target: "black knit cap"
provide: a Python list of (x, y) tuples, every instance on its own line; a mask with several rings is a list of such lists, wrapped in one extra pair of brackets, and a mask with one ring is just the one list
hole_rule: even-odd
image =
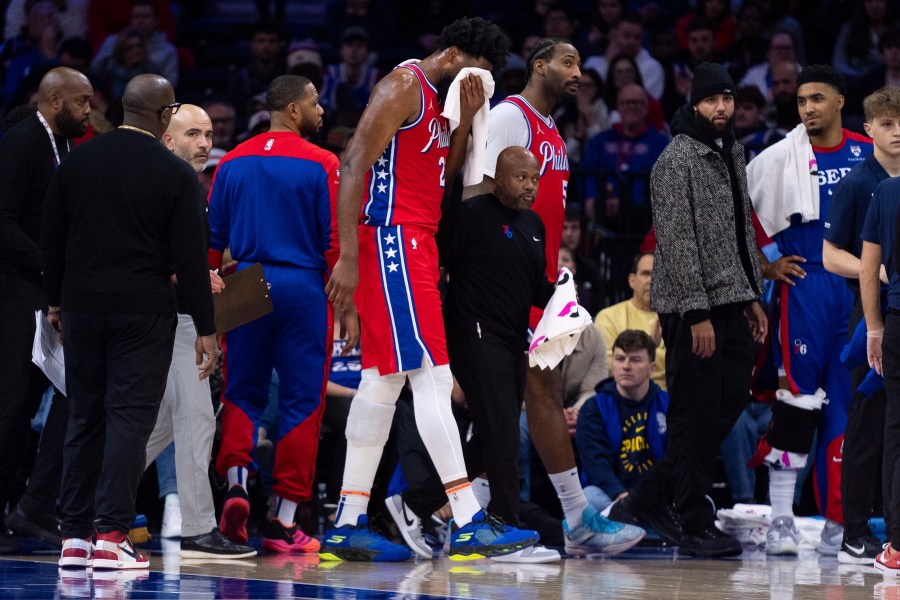
[(694, 70), (692, 84), (689, 99), (690, 104), (695, 105), (703, 99), (716, 94), (735, 94), (735, 86), (731, 77), (725, 68), (719, 64), (706, 62), (703, 62)]

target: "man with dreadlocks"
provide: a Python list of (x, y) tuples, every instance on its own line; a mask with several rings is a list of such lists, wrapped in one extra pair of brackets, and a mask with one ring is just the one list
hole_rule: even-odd
[[(526, 65), (527, 82), (523, 91), (500, 102), (490, 113), (485, 180), (463, 194), (467, 196), (493, 191), (498, 155), (509, 146), (525, 146), (537, 157), (540, 170), (540, 184), (532, 209), (541, 217), (546, 231), (546, 276), (551, 281), (556, 281), (558, 254), (562, 235), (569, 170), (565, 144), (550, 113), (563, 94), (575, 94), (581, 77), (579, 52), (569, 43), (561, 39), (545, 38), (534, 44)], [(532, 439), (556, 490), (565, 514), (564, 529), (566, 552), (571, 555), (621, 552), (638, 543), (646, 533), (640, 528), (610, 521), (601, 515), (588, 503), (582, 488), (563, 411), (560, 371), (530, 368), (526, 379), (525, 402)], [(533, 332), (542, 315), (542, 310), (532, 308), (529, 326)], [(533, 550), (524, 550), (520, 559), (526, 563)], [(486, 482), (476, 480), (477, 487), (484, 489)], [(499, 486), (493, 493), (503, 493)]]
[(460, 82), (461, 120), (452, 134), (448, 121), (441, 113), (450, 85), (464, 67), (501, 68), (510, 44), (497, 26), (480, 18), (458, 19), (443, 29), (435, 52), (418, 63), (398, 67), (377, 84), (342, 163), (337, 209), (341, 252), (325, 291), (338, 308), (352, 308), (354, 291), (361, 318), (363, 366), (361, 385), (351, 405), (346, 430), (348, 446), (342, 489), (334, 529), (326, 533), (319, 556), (326, 560), (396, 561), (409, 559), (410, 549), (391, 542), (369, 528), (366, 512), (376, 471), (389, 433), (397, 399), (408, 377), (413, 392), (418, 430), (446, 490), (455, 519), (451, 526), (450, 559), (463, 560), (509, 554), (536, 544), (538, 533), (512, 528), (481, 509), (469, 484), (460, 441), (450, 407), (452, 385), (437, 283), (439, 271), (435, 239), (445, 180), (452, 180), (461, 168), (474, 115), (485, 101), (480, 79), (469, 75)]

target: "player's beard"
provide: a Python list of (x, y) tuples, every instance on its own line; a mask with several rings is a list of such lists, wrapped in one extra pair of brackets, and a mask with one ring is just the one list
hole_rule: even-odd
[(443, 106), (447, 98), (450, 86), (455, 78), (455, 75), (446, 74), (437, 81), (436, 85), (438, 100), (440, 105)]
[(824, 131), (824, 127), (820, 125), (813, 127), (806, 127), (807, 135), (812, 138), (813, 137), (817, 137), (822, 135)]

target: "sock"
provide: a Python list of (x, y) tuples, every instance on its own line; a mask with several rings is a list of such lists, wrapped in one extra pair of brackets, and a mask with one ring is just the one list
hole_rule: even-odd
[(470, 523), (473, 519), (474, 515), (482, 510), (474, 493), (471, 484), (468, 482), (450, 489), (446, 490), (447, 495), (450, 502), (454, 520), (457, 526), (461, 528)]
[(359, 516), (366, 514), (368, 505), (370, 498), (370, 493), (361, 491), (342, 489), (335, 520), (335, 527), (341, 527), (346, 525), (357, 526)]
[(170, 493), (165, 496), (165, 505), (167, 508), (171, 505), (174, 505), (180, 509), (179, 499), (177, 493)]
[(489, 481), (486, 479), (481, 477), (477, 477), (471, 481), (471, 486), (474, 494), (480, 506), (485, 509), (489, 506), (491, 498), (491, 494)]
[(577, 469), (577, 467), (567, 471), (548, 475), (555, 488), (563, 509), (568, 527), (572, 529), (582, 524), (582, 512), (590, 505), (583, 491)]
[(770, 501), (772, 509), (772, 519), (779, 517), (793, 517), (792, 505), (797, 475), (797, 470), (793, 469), (777, 469), (770, 466), (769, 473), (769, 489)]
[(235, 485), (239, 485), (243, 487), (246, 492), (247, 486), (248, 469), (245, 467), (236, 466), (227, 468), (227, 477), (229, 489)]
[(276, 508), (276, 518), (280, 520), (285, 526), (289, 527), (295, 523), (295, 515), (297, 507), (297, 503), (291, 501), (278, 496)]

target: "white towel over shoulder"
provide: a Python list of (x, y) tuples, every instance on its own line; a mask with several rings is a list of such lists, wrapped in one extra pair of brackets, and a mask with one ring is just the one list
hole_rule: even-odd
[(459, 125), (461, 113), (460, 94), (459, 86), (461, 80), (471, 74), (481, 78), (485, 94), (485, 101), (474, 117), (471, 132), (472, 134), (468, 141), (466, 160), (463, 172), (463, 185), (467, 186), (479, 184), (483, 179), (484, 164), (486, 157), (488, 130), (488, 117), (490, 109), (489, 100), (494, 95), (495, 83), (490, 72), (484, 69), (469, 67), (462, 69), (450, 86), (442, 115), (449, 120), (451, 132)]
[(820, 216), (820, 201), (816, 159), (805, 126), (801, 123), (788, 133), (785, 138), (764, 151), (747, 165), (748, 192), (755, 211), (767, 235), (772, 236), (788, 228), (792, 214), (800, 214), (803, 222), (818, 220)]
[(535, 329), (529, 349), (529, 363), (532, 367), (539, 366), (543, 369), (553, 369), (567, 356), (573, 352), (582, 331), (592, 325), (592, 318), (586, 309), (577, 304), (577, 299), (573, 276), (568, 269), (563, 268), (559, 271), (556, 290), (545, 308), (543, 316)]

